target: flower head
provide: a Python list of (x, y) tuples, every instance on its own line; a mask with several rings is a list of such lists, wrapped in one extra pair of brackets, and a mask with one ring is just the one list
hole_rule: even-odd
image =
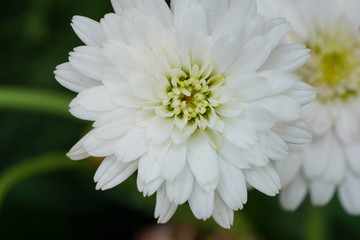
[[(331, 200), (335, 192), (338, 192), (342, 204), (349, 214), (360, 214), (360, 196), (357, 191), (360, 186), (360, 123), (359, 119), (360, 87), (360, 35), (359, 31), (360, 21), (359, 15), (355, 10), (360, 8), (360, 2), (356, 0), (323, 0), (319, 1), (299, 0), (258, 0), (259, 5), (269, 16), (280, 15), (288, 19), (294, 30), (288, 40), (303, 41), (312, 51), (310, 59), (304, 67), (297, 72), (303, 81), (313, 85), (318, 91), (318, 99), (304, 108), (303, 118), (305, 122), (311, 126), (315, 133), (314, 142), (297, 148), (290, 157), (290, 161), (285, 164), (279, 163), (278, 168), (283, 185), (283, 190), (281, 194), (281, 204), (288, 209), (296, 209), (309, 191), (312, 203), (316, 205), (324, 205)], [(311, 12), (315, 9), (322, 9), (321, 12)]]
[(70, 104), (72, 114), (78, 118), (94, 121), (93, 129), (74, 146), (67, 155), (76, 161), (90, 156), (105, 157), (95, 174), (96, 188), (104, 190), (120, 184), (137, 170), (137, 187), (145, 196), (157, 193), (155, 215), (161, 223), (169, 221), (178, 206), (188, 201), (193, 214), (200, 219), (206, 219), (212, 216), (222, 227), (230, 227), (233, 220), (233, 210), (241, 209), (247, 200), (247, 183), (271, 197), (279, 192), (280, 180), (272, 164), (273, 161), (282, 160), (288, 156), (288, 142), (297, 143), (309, 142), (312, 138), (305, 124), (299, 121), (300, 107), (314, 99), (314, 90), (289, 72), (298, 68), (308, 59), (308, 50), (300, 44), (284, 45), (280, 43), (289, 30), (288, 24), (282, 19), (266, 21), (256, 13), (256, 3), (251, 0), (173, 0), (170, 9), (163, 0), (113, 0), (112, 4), (116, 13), (107, 14), (99, 23), (84, 17), (74, 17), (72, 27), (86, 45), (76, 48), (70, 55), (69, 62), (58, 66), (56, 72), (56, 79), (64, 86), (80, 94)]

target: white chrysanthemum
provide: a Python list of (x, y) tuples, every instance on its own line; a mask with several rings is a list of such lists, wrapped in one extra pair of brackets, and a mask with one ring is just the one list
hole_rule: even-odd
[(69, 62), (56, 67), (56, 79), (64, 86), (80, 94), (70, 104), (72, 114), (78, 118), (94, 121), (93, 129), (71, 149), (67, 156), (75, 160), (93, 156), (105, 158), (95, 174), (96, 188), (104, 190), (117, 186), (137, 170), (137, 187), (145, 196), (157, 193), (155, 215), (161, 223), (169, 221), (178, 206), (188, 201), (193, 214), (200, 219), (206, 219), (212, 216), (222, 227), (230, 227), (233, 220), (233, 210), (241, 209), (247, 200), (247, 183), (269, 196), (277, 195), (280, 185), (280, 180), (271, 162), (288, 157), (288, 143), (305, 143), (312, 139), (305, 124), (300, 120), (300, 106), (314, 100), (314, 89), (288, 72), (298, 69), (308, 59), (308, 49), (299, 44), (279, 45), (290, 28), (282, 18), (268, 21), (256, 14), (256, 3), (251, 0), (184, 0), (172, 1), (170, 9), (163, 0), (112, 0), (116, 14), (107, 14), (99, 23), (84, 17), (74, 17), (72, 27), (86, 45), (75, 49), (70, 55)]
[(283, 188), (280, 199), (283, 206), (288, 209), (296, 209), (309, 191), (313, 205), (323, 205), (329, 202), (337, 190), (343, 207), (351, 214), (360, 214), (360, 91), (360, 16), (358, 12), (360, 8), (360, 1), (356, 0), (267, 0), (258, 0), (262, 12), (271, 16), (280, 15), (286, 17), (294, 29), (289, 40), (304, 41), (312, 51), (310, 61), (298, 72), (304, 81), (313, 85), (318, 90), (318, 100), (304, 108), (303, 120), (314, 129), (315, 137), (311, 144), (301, 146), (291, 155), (290, 160), (277, 166), (282, 180)]

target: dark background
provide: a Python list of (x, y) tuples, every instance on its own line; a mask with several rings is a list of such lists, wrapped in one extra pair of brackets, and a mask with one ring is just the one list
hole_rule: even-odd
[[(41, 171), (22, 178), (7, 191), (0, 208), (0, 240), (41, 239), (107, 239), (115, 233), (115, 239), (135, 239), (142, 230), (156, 223), (153, 217), (154, 197), (144, 198), (137, 192), (134, 176), (118, 187), (107, 191), (96, 191), (92, 178), (99, 163), (99, 159), (92, 159), (79, 162), (72, 162), (64, 157), (69, 164), (65, 168), (49, 171)], [(6, 86), (57, 92), (64, 101), (69, 101), (76, 95), (55, 82), (53, 71), (57, 65), (67, 61), (68, 54), (73, 48), (82, 44), (70, 27), (71, 18), (75, 15), (85, 16), (98, 20), (105, 14), (112, 11), (110, 1), (98, 0), (64, 0), (60, 1), (50, 0), (24, 0), (20, 1), (2, 1), (0, 9), (0, 89)], [(60, 157), (89, 129), (90, 123), (72, 117), (33, 111), (26, 109), (12, 109), (0, 105), (0, 182), (6, 172), (20, 164), (26, 163), (30, 164), (45, 153), (56, 153)], [(327, 239), (360, 239), (360, 219), (346, 214), (339, 205), (337, 198), (324, 208), (312, 208), (307, 199), (301, 208), (293, 213), (284, 212), (279, 206), (278, 199), (268, 197), (255, 191), (250, 191), (248, 203), (243, 210), (238, 212), (233, 231), (238, 232), (246, 231), (240, 219), (245, 219), (252, 225), (251, 234), (255, 239), (309, 239), (306, 232), (324, 230)], [(217, 228), (212, 220), (205, 222), (195, 220), (186, 206), (181, 208), (170, 222), (174, 225), (180, 222), (190, 223), (200, 230), (200, 236), (206, 236)]]

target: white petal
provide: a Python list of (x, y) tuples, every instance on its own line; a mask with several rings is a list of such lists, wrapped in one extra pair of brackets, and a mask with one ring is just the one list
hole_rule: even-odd
[(72, 20), (72, 24), (71, 25), (78, 36), (86, 45), (91, 46), (100, 46), (104, 41), (105, 43), (105, 37), (101, 27), (99, 23), (91, 19), (85, 17), (79, 16), (74, 16)]
[(251, 128), (257, 131), (266, 131), (272, 128), (275, 124), (275, 120), (271, 113), (266, 108), (252, 104), (244, 104), (245, 108), (243, 111), (243, 114), (239, 116), (243, 125), (247, 126), (247, 128)]
[[(163, 40), (167, 42), (165, 43), (163, 43), (161, 47), (161, 56), (164, 57), (164, 61), (168, 63), (170, 68), (176, 68), (182, 66), (183, 63), (179, 53), (178, 52), (178, 51), (182, 51), (176, 48), (176, 44), (174, 42), (171, 46), (169, 42), (171, 40)], [(175, 35), (171, 33), (166, 33), (166, 35), (168, 38), (170, 34), (173, 35)], [(190, 68), (188, 67), (182, 67), (185, 68)]]
[(232, 226), (234, 218), (234, 214), (233, 210), (230, 209), (218, 195), (219, 194), (215, 194), (214, 206), (214, 210), (212, 216), (215, 221), (221, 226), (224, 228), (230, 229), (231, 225)]
[(211, 145), (214, 149), (219, 150), (222, 148), (224, 141), (223, 136), (219, 133), (215, 131), (213, 131), (207, 128), (203, 131), (204, 135), (207, 139)]
[(226, 126), (223, 133), (224, 137), (232, 143), (239, 147), (246, 149), (249, 149), (251, 145), (253, 145), (257, 140), (257, 135), (255, 130), (251, 128), (243, 121), (236, 119), (227, 119), (225, 123)]
[(290, 122), (299, 119), (300, 115), (300, 106), (296, 101), (289, 97), (280, 95), (278, 96), (270, 97), (257, 101), (256, 103), (270, 111), (273, 115), (276, 120), (282, 122)]
[(186, 0), (178, 2), (174, 10), (174, 24), (177, 28), (178, 34), (184, 42), (185, 46), (190, 50), (192, 45), (196, 39), (201, 36), (205, 36), (207, 32), (207, 26), (206, 17), (204, 9), (198, 2)]
[(169, 201), (169, 200), (166, 194), (165, 188), (164, 184), (158, 191), (157, 193), (156, 200), (155, 214), (155, 218), (158, 218), (158, 223), (165, 223), (172, 217), (175, 212), (177, 208), (177, 205)]
[(258, 144), (254, 144), (250, 149), (246, 150), (248, 153), (249, 158), (248, 159), (249, 164), (259, 167), (261, 167), (266, 166), (269, 162), (270, 161), (266, 154), (265, 153), (260, 147)]
[(102, 49), (97, 47), (81, 46), (83, 47), (78, 47), (73, 50), (75, 51), (70, 53), (69, 61), (73, 68), (80, 72), (82, 74), (94, 80), (101, 81), (104, 70), (105, 63), (104, 62)]
[(94, 182), (98, 182), (100, 178), (104, 177), (103, 176), (112, 165), (117, 161), (115, 156), (113, 154), (112, 156), (106, 157), (101, 163), (97, 169), (97, 170), (94, 176)]
[(290, 155), (287, 160), (277, 162), (276, 165), (276, 169), (280, 177), (282, 187), (286, 187), (293, 181), (297, 174), (301, 174), (298, 172), (300, 172), (302, 165), (303, 160), (302, 151), (295, 146), (291, 146), (290, 149)]
[(117, 120), (103, 126), (98, 127), (93, 130), (93, 133), (97, 138), (105, 140), (109, 140), (118, 138), (124, 135), (130, 131), (134, 126), (131, 121), (131, 117), (125, 116), (121, 116), (121, 118), (117, 119)]
[(360, 214), (360, 191), (357, 190), (360, 189), (360, 178), (349, 171), (348, 171), (345, 178), (344, 182), (340, 185), (339, 190), (339, 194), (340, 200), (343, 206), (348, 213), (354, 215)]
[[(249, 0), (237, 1), (211, 1), (211, 3), (207, 0), (202, 0), (203, 4), (208, 11), (209, 30), (210, 34), (213, 29), (212, 36), (215, 40), (225, 36), (233, 35), (235, 36), (240, 35), (239, 33), (243, 26), (243, 22), (245, 17), (253, 14), (251, 10), (252, 6), (254, 2)], [(214, 13), (218, 18), (211, 18)], [(215, 7), (214, 5), (221, 5)], [(227, 8), (227, 11), (224, 10)]]
[(316, 91), (314, 87), (310, 86), (310, 85), (300, 81), (294, 81), (292, 87), (283, 93), (285, 95), (293, 98), (302, 106), (311, 102), (316, 98)]
[[(156, 54), (150, 47), (146, 46), (130, 45), (130, 49), (132, 61), (132, 67), (133, 67), (132, 71), (136, 71), (145, 75), (148, 76), (159, 76), (166, 74), (166, 75), (170, 73), (170, 66), (164, 56), (157, 56), (162, 54)], [(155, 88), (153, 85), (151, 89)], [(133, 74), (137, 72), (132, 72)], [(156, 83), (157, 79), (156, 81), (153, 83)]]
[(287, 34), (289, 32), (290, 28), (289, 24), (283, 19), (278, 19), (273, 19), (267, 22), (265, 27), (269, 30), (265, 33), (266, 38), (272, 43), (272, 48), (275, 48), (284, 38)]
[(204, 115), (204, 119), (206, 124), (211, 130), (216, 131), (220, 133), (223, 132), (224, 126), (225, 128), (225, 124), (223, 121), (217, 114), (213, 108), (211, 106), (209, 113), (208, 111), (207, 115)]
[(241, 105), (239, 101), (233, 101), (226, 103), (222, 104), (218, 107), (216, 107), (216, 113), (222, 116), (231, 118), (237, 116), (242, 112), (243, 108), (242, 103)]
[(238, 72), (226, 78), (226, 82), (232, 90), (233, 94), (243, 101), (252, 101), (260, 99), (267, 96), (277, 95), (291, 88), (293, 85), (296, 78), (295, 75), (283, 71), (275, 70), (268, 70), (270, 71), (265, 71), (254, 74), (248, 73)]
[(345, 150), (348, 162), (355, 173), (356, 172), (359, 176), (360, 174), (360, 143), (358, 142), (356, 143), (346, 147)]
[(185, 165), (186, 161), (186, 159), (187, 147), (185, 143), (181, 144), (172, 144), (169, 148), (165, 155), (163, 157), (161, 171), (161, 175), (164, 179), (169, 180), (174, 180), (183, 169)]
[[(117, 174), (112, 180), (103, 185), (98, 183), (100, 185), (96, 187), (102, 190), (107, 190), (112, 188), (120, 184), (133, 174), (136, 171), (138, 163), (135, 161), (124, 165), (122, 171)], [(103, 186), (101, 187), (100, 187), (101, 185)], [(101, 181), (100, 179), (99, 182)]]
[(174, 121), (171, 119), (169, 119), (161, 117), (155, 117), (152, 121), (148, 126), (146, 131), (147, 137), (153, 140), (157, 143), (162, 143), (167, 140), (170, 136), (172, 132), (174, 125)]
[(147, 153), (141, 157), (139, 161), (138, 172), (138, 176), (141, 181), (147, 183), (151, 182), (160, 177), (161, 162), (159, 162), (157, 158), (150, 157)]
[(254, 39), (244, 46), (240, 56), (230, 67), (227, 72), (227, 74), (231, 74), (235, 72), (242, 71), (255, 71), (259, 69), (269, 56), (272, 50), (271, 45), (267, 40), (261, 36)]
[(183, 128), (184, 129), (174, 128), (171, 135), (171, 139), (175, 144), (179, 144), (187, 140), (189, 136), (193, 134), (196, 130), (197, 129), (197, 125), (195, 124), (188, 124)]
[[(215, 41), (221, 38), (228, 36), (235, 36), (239, 33), (239, 29), (242, 25), (243, 19), (246, 17), (242, 13), (249, 9), (249, 6), (242, 6), (243, 8), (236, 9), (234, 5), (230, 8), (228, 0), (224, 1), (208, 0), (200, 0), (206, 11), (207, 18), (209, 29), (209, 33)], [(235, 1), (236, 7), (240, 4), (244, 4), (245, 2), (249, 5), (249, 1), (245, 1), (239, 2), (241, 1)]]
[[(257, 15), (254, 16), (245, 18), (243, 23), (240, 29), (240, 33), (238, 35), (241, 40), (242, 45), (244, 45), (252, 42), (254, 39), (259, 38), (264, 38), (264, 41), (265, 39), (264, 32), (266, 29), (266, 23), (264, 17)], [(270, 42), (267, 38), (265, 42), (269, 43), (269, 44), (272, 49), (272, 45), (270, 45)]]
[(199, 2), (201, 3), (204, 8), (207, 18), (209, 33), (212, 33), (215, 27), (227, 11), (228, 9), (228, 1), (208, 0), (200, 0)]
[(134, 95), (141, 99), (146, 100), (157, 100), (157, 95), (155, 94), (154, 87), (156, 81), (155, 79), (145, 75), (139, 75), (134, 75), (128, 78), (129, 83), (130, 82)]
[[(118, 108), (114, 111), (109, 112), (102, 114), (102, 115), (97, 121), (93, 123), (93, 127), (97, 128), (98, 127), (107, 126), (105, 125), (113, 124), (119, 121), (119, 119), (122, 119), (121, 121), (127, 122), (126, 121), (127, 119), (131, 119), (137, 113), (134, 110), (126, 108), (120, 108), (122, 107)], [(124, 120), (121, 118), (125, 118), (125, 120)]]
[(246, 181), (255, 188), (260, 191), (269, 196), (274, 196), (279, 193), (279, 189), (281, 188), (280, 183), (280, 179), (276, 172), (270, 164), (266, 165), (268, 166), (260, 167), (252, 167), (251, 169), (243, 170), (245, 177)]
[(83, 145), (84, 145), (84, 143), (88, 138), (91, 134), (91, 133), (86, 135), (77, 142), (70, 150), (66, 155), (67, 156), (71, 159), (74, 160), (80, 160), (86, 158), (90, 156), (85, 149)]
[(164, 182), (165, 181), (161, 178), (160, 177), (150, 182), (145, 182), (140, 178), (142, 177), (138, 175), (137, 180), (137, 186), (139, 191), (142, 192), (144, 197), (152, 196), (155, 192), (157, 192)]
[(135, 2), (136, 4), (136, 1), (128, 0), (111, 0), (111, 3), (115, 11), (118, 15), (122, 15), (124, 11), (130, 8), (132, 8), (136, 7)]
[(289, 73), (285, 71), (277, 70), (271, 69), (273, 70), (262, 71), (258, 73), (258, 76), (263, 77), (267, 79), (265, 88), (267, 88), (268, 92), (267, 96), (276, 95), (281, 93), (288, 89), (289, 89), (293, 86), (295, 81), (297, 78), (297, 76), (293, 74)]
[(200, 131), (198, 131), (191, 136), (188, 141), (187, 150), (188, 148), (187, 157), (187, 161), (199, 185), (207, 191), (211, 191), (216, 188), (219, 180), (219, 171), (217, 155), (216, 151), (212, 147)]
[(246, 74), (247, 75), (239, 73), (235, 73), (226, 78), (227, 85), (225, 88), (229, 93), (239, 99), (240, 102), (250, 102), (255, 100), (260, 99), (268, 95), (270, 89), (266, 86), (268, 82), (266, 78), (251, 74), (250, 75)]
[(309, 125), (316, 135), (322, 135), (328, 132), (330, 128), (331, 128), (333, 124), (331, 119), (330, 114), (326, 106), (325, 106), (321, 103), (317, 101), (315, 101), (305, 106), (301, 109), (303, 109), (303, 115), (305, 122)]
[(359, 116), (357, 112), (349, 106), (343, 106), (343, 108), (335, 125), (336, 132), (342, 142), (342, 143), (347, 144), (353, 143), (358, 137), (360, 132), (359, 120)]
[(273, 160), (284, 160), (289, 155), (288, 148), (287, 144), (278, 136), (270, 131), (265, 133), (260, 134), (259, 139), (260, 147), (263, 151), (268, 157), (269, 158)]
[(136, 1), (136, 7), (143, 12), (148, 14), (151, 16), (156, 16), (164, 25), (168, 27), (172, 24), (173, 20), (172, 22), (173, 17), (171, 12), (165, 1), (161, 0), (140, 0)]
[(280, 202), (283, 208), (287, 210), (291, 210), (292, 211), (298, 208), (301, 203), (304, 199), (306, 195), (307, 191), (307, 187), (306, 182), (302, 176), (298, 174), (296, 178), (286, 187), (282, 189), (280, 196)]
[(78, 100), (77, 98), (74, 98), (70, 104), (70, 108), (69, 112), (74, 116), (80, 119), (87, 120), (95, 121), (99, 119), (105, 113), (103, 112), (96, 112), (85, 109), (79, 105)]
[(137, 9), (136, 8), (132, 8), (125, 12), (123, 16), (122, 17), (122, 28), (124, 35), (129, 43), (140, 46), (148, 46), (145, 36), (143, 29), (144, 29), (145, 18), (146, 16)]
[(159, 106), (161, 107), (156, 107), (155, 110), (156, 114), (161, 117), (166, 118), (173, 117), (174, 115), (174, 113), (170, 111), (165, 107), (163, 106)]
[(109, 94), (107, 90), (104, 86), (97, 86), (86, 90), (79, 93), (76, 99), (78, 104), (85, 109), (89, 111), (102, 112), (106, 112), (111, 111), (117, 108), (117, 107), (111, 100)]
[(230, 164), (222, 159), (219, 160), (220, 170), (220, 178), (219, 185), (217, 190), (221, 197), (227, 205), (233, 210), (243, 209), (243, 205), (247, 200), (247, 191), (245, 178), (243, 172), (238, 168)]
[[(135, 172), (137, 168), (137, 162), (127, 163), (123, 163), (120, 161), (115, 160), (112, 163), (104, 172), (102, 168), (101, 168), (97, 171), (101, 171), (101, 174), (96, 174), (96, 180), (98, 177), (96, 188), (97, 190), (101, 189), (102, 190), (106, 190), (112, 188), (117, 185), (121, 183), (125, 180)], [(108, 162), (105, 162), (105, 165), (108, 166)], [(97, 176), (102, 175), (99, 177)]]
[[(148, 16), (146, 20), (145, 27), (145, 35), (148, 42), (152, 50), (158, 54), (156, 55), (160, 55), (159, 53), (163, 51), (165, 47), (168, 48), (168, 46), (172, 44), (170, 42), (166, 42), (165, 37), (168, 34), (170, 34), (168, 29), (157, 19), (151, 16)], [(179, 65), (175, 66), (173, 67), (179, 67)]]
[(177, 204), (182, 204), (186, 202), (189, 198), (191, 193), (192, 193), (194, 181), (194, 177), (190, 169), (186, 164), (185, 166), (182, 170), (182, 171), (174, 180), (170, 181), (166, 181), (166, 189), (167, 195), (170, 200), (171, 201)]
[(307, 178), (312, 179), (323, 175), (325, 169), (329, 162), (329, 158), (331, 149), (337, 145), (336, 140), (333, 134), (329, 133), (323, 137), (315, 138), (314, 139), (311, 144), (307, 144), (303, 149), (304, 165), (304, 173)]
[(300, 144), (307, 143), (311, 142), (312, 138), (312, 130), (302, 121), (299, 120), (297, 121), (286, 123), (279, 123), (274, 126), (271, 130), (279, 136), (286, 142), (296, 144)]
[(224, 36), (216, 41), (212, 47), (209, 54), (210, 59), (217, 59), (214, 63), (215, 67), (215, 71), (220, 74), (225, 72), (229, 66), (233, 63), (238, 54), (239, 43), (239, 39), (238, 39), (234, 37)]
[(188, 122), (188, 119), (185, 117), (179, 118), (181, 117), (175, 116), (174, 121), (175, 124), (178, 129), (181, 130), (185, 127)]
[(115, 155), (124, 162), (129, 162), (135, 160), (145, 154), (148, 149), (148, 140), (146, 139), (145, 132), (143, 129), (135, 127), (126, 134), (120, 141), (116, 146), (116, 150)]
[[(192, 64), (196, 64), (200, 65), (201, 63), (206, 61), (208, 59), (207, 54), (209, 51), (210, 47), (212, 44), (212, 40), (209, 36), (205, 35), (200, 35), (202, 36), (196, 36), (196, 37), (191, 45), (189, 50)], [(191, 73), (192, 68), (191, 66), (190, 71)], [(189, 40), (185, 42), (189, 42)]]
[(250, 168), (249, 162), (251, 157), (248, 151), (236, 146), (228, 141), (225, 141), (223, 146), (220, 150), (219, 153), (224, 160), (227, 161), (232, 164), (236, 167), (242, 169), (246, 169)]
[(155, 115), (153, 109), (149, 108), (150, 109), (144, 109), (140, 111), (137, 112), (132, 121), (134, 125), (138, 126), (139, 127), (144, 128), (148, 127), (151, 122), (153, 119)]
[(214, 192), (213, 190), (207, 191), (199, 185), (200, 184), (195, 183), (193, 188), (193, 192), (191, 194), (189, 199), (189, 203), (190, 207), (196, 218), (205, 220), (209, 218), (212, 214), (214, 209)]
[(84, 75), (78, 72), (72, 67), (70, 63), (69, 62), (56, 66), (56, 71), (54, 71), (56, 80), (63, 86), (75, 92), (80, 92), (89, 88), (97, 86), (100, 84), (99, 82), (87, 77)]
[(338, 142), (333, 139), (334, 143), (332, 144), (330, 149), (328, 149), (328, 157), (329, 159), (326, 168), (324, 172), (323, 180), (329, 183), (330, 184), (339, 184), (342, 180), (343, 182), (344, 175), (346, 174), (346, 170), (348, 167), (346, 161), (345, 153), (343, 148)]
[[(130, 66), (129, 68), (129, 66), (132, 61), (130, 61), (131, 57), (131, 52), (130, 54), (131, 49), (128, 45), (122, 42), (113, 40), (110, 40), (103, 44), (103, 52), (104, 58), (110, 62), (116, 69), (120, 74), (117, 75), (115, 81), (113, 82), (124, 82), (125, 80), (122, 75), (125, 75), (129, 73)], [(116, 71), (115, 74), (117, 73)], [(105, 85), (105, 80), (104, 83)]]
[(98, 138), (93, 134), (91, 135), (90, 135), (84, 143), (84, 145), (83, 145), (85, 149), (91, 156), (98, 157), (105, 157), (113, 154), (115, 149), (114, 150), (115, 143), (116, 145), (116, 140), (103, 140)]
[(275, 48), (270, 55), (266, 62), (262, 65), (261, 70), (276, 69), (292, 72), (296, 70), (305, 64), (309, 57), (310, 50), (305, 47), (304, 45), (300, 44), (289, 44), (285, 45), (281, 45)]
[(141, 108), (142, 106), (141, 104), (145, 102), (141, 102), (141, 100), (134, 95), (129, 90), (127, 87), (125, 87), (121, 90), (114, 94), (113, 92), (111, 95), (111, 100), (116, 104), (123, 107), (132, 108)]
[(106, 14), (103, 19), (101, 19), (100, 23), (103, 30), (105, 36), (107, 40), (115, 40), (121, 42), (127, 42), (127, 41), (124, 34), (122, 30), (122, 21), (121, 17), (115, 14), (111, 13), (110, 14)]
[(336, 188), (335, 184), (324, 181), (319, 179), (320, 180), (315, 180), (311, 182), (310, 187), (310, 193), (311, 201), (313, 205), (324, 205), (328, 203), (331, 199), (334, 193)]

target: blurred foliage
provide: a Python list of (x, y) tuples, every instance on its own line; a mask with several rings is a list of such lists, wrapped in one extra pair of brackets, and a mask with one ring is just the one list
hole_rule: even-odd
[[(89, 123), (70, 116), (66, 106), (75, 95), (62, 87), (55, 81), (53, 73), (55, 66), (67, 60), (68, 52), (81, 43), (69, 26), (73, 15), (82, 15), (98, 20), (105, 14), (112, 11), (110, 1), (88, 0), (73, 1), (69, 0), (23, 0), (21, 1), (3, 1), (0, 10), (0, 124), (1, 128), (0, 149), (1, 156), (0, 175), (0, 239), (5, 240), (30, 239), (105, 239), (115, 234), (115, 239), (135, 239), (142, 230), (156, 223), (152, 216), (154, 207), (154, 197), (144, 198), (137, 192), (135, 176), (116, 188), (104, 192), (96, 191), (91, 178), (100, 162), (96, 158), (75, 163), (65, 157), (65, 152), (89, 129)], [(250, 191), (248, 203), (243, 210), (236, 213), (234, 226), (228, 239), (293, 239), (360, 239), (360, 219), (346, 214), (340, 206), (336, 198), (325, 208), (312, 208), (307, 200), (300, 209), (293, 213), (286, 212), (280, 209), (277, 198), (267, 197), (255, 191)], [(183, 222), (195, 226), (200, 236), (208, 236), (219, 229), (212, 220), (206, 222), (195, 220), (186, 205), (180, 207), (171, 223)], [(254, 238), (243, 238), (239, 236), (251, 236)], [(221, 239), (213, 237), (207, 239)]]

